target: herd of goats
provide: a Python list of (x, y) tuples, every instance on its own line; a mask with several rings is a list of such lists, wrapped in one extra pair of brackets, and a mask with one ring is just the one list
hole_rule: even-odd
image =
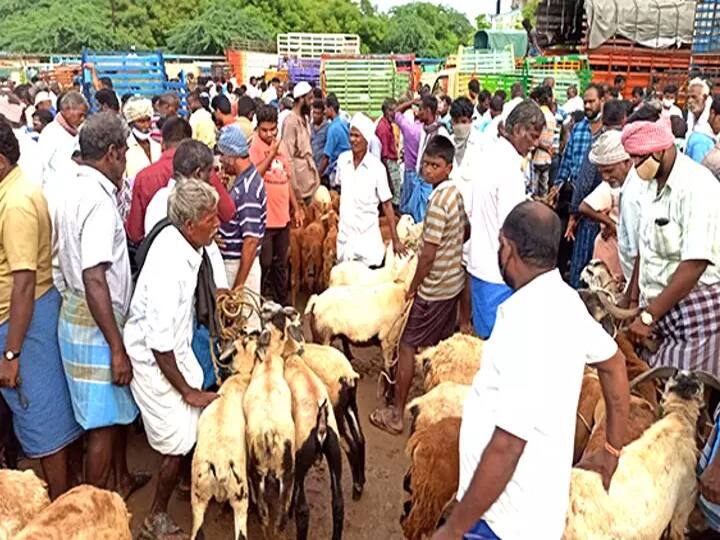
[[(336, 337), (357, 345), (379, 340), (383, 354), (386, 384), (392, 384), (393, 357), (408, 309), (405, 297), (417, 263), (417, 256), (395, 257), (389, 249), (385, 266), (374, 271), (353, 263), (342, 263), (332, 268), (325, 291), (310, 298), (303, 317), (296, 309), (257, 299), (251, 303), (238, 296), (218, 300), (225, 308), (231, 300), (259, 316), (262, 330), (247, 333), (237, 321), (224, 321), (233, 326), (216, 361), (220, 397), (201, 414), (191, 470), (192, 538), (202, 537), (202, 526), (209, 501), (228, 502), (234, 512), (234, 539), (246, 539), (248, 511), (255, 510), (265, 538), (281, 537), (293, 518), (298, 540), (309, 537), (310, 510), (303, 484), (310, 468), (324, 458), (328, 464), (334, 540), (342, 538), (344, 519), (342, 460), (343, 453), (351, 466), (353, 500), (362, 497), (365, 481), (366, 445), (356, 399), (359, 377), (348, 354), (330, 345)], [(626, 357), (631, 396), (625, 446), (608, 492), (597, 473), (573, 468), (564, 539), (659, 538), (683, 539), (698, 495), (696, 465), (720, 391), (720, 381), (710, 374), (681, 372), (671, 368), (651, 369), (639, 358), (624, 331), (626, 313), (615, 306), (619, 288), (603, 264), (594, 260), (582, 274), (588, 288), (579, 292), (591, 314), (614, 337)], [(407, 407), (412, 420), (406, 450), (410, 463), (402, 483), (407, 496), (400, 521), (405, 537), (414, 540), (429, 538), (452, 506), (458, 486), (459, 466), (458, 443), (463, 403), (482, 360), (483, 341), (459, 333), (417, 355), (415, 397)], [(128, 510), (117, 494), (83, 485), (50, 502), (43, 482), (30, 471), (0, 470), (0, 539), (83, 538), (131, 539)], [(576, 420), (574, 463), (604, 446), (604, 404), (597, 374), (588, 366), (583, 378)], [(402, 239), (417, 246), (418, 229), (407, 223), (398, 226)], [(305, 341), (304, 325), (309, 325), (314, 343)]]

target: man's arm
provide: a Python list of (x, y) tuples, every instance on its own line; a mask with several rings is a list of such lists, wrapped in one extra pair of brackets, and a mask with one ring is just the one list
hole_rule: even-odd
[(561, 184), (568, 181), (571, 170), (571, 161), (570, 157), (574, 149), (574, 136), (575, 130), (573, 129), (566, 144), (558, 173), (555, 180), (555, 185)]
[(235, 203), (220, 179), (219, 175), (214, 170), (210, 179), (211, 185), (215, 188), (219, 196), (218, 207), (218, 215), (222, 223), (227, 223), (234, 217), (236, 209), (235, 207)]
[[(5, 347), (5, 351), (18, 352), (22, 353), (22, 346), (34, 312), (36, 273), (30, 269), (12, 272), (13, 280), (10, 303), (10, 309)], [(8, 387), (12, 388), (16, 386), (20, 359), (8, 361), (3, 358), (0, 361), (0, 387)]]
[(614, 230), (616, 229), (616, 225), (614, 221), (610, 218), (608, 214), (594, 210), (587, 202), (584, 201), (580, 203), (579, 209), (579, 213), (590, 219), (594, 221), (602, 224)]
[[(270, 146), (268, 154), (265, 158), (261, 159), (254, 159), (252, 160), (256, 167), (258, 173), (262, 176), (267, 172), (278, 153), (279, 148), (282, 141), (281, 139), (275, 139)], [(251, 158), (256, 158), (255, 153), (251, 151)]]
[(151, 350), (162, 373), (170, 383), (181, 395), (183, 400), (189, 405), (195, 407), (202, 408), (208, 405), (218, 397), (217, 393), (209, 392), (204, 392), (189, 386), (183, 375), (178, 369), (175, 356), (173, 351), (163, 352)]
[[(661, 293), (643, 309), (650, 313), (655, 323), (680, 302), (694, 289), (709, 263), (705, 260), (687, 260), (681, 262), (671, 278), (669, 283)], [(629, 328), (630, 338), (637, 343), (651, 336), (653, 327), (645, 325), (638, 316), (634, 319)]]
[(433, 244), (428, 242), (424, 242), (418, 261), (415, 273), (406, 297), (409, 298), (413, 297), (416, 293), (418, 288), (431, 271), (437, 253), (438, 245)]
[(318, 169), (319, 174), (321, 177), (324, 175), (327, 168), (329, 164), (329, 158), (327, 154), (324, 154), (322, 158), (321, 159)]
[(525, 446), (525, 441), (500, 428), (496, 427), (489, 443), (485, 449), (468, 488), (462, 499), (454, 509), (445, 525), (435, 533), (432, 540), (459, 539), (477, 523), (503, 492), (514, 473)]
[(132, 379), (132, 368), (123, 343), (122, 336), (114, 316), (109, 288), (106, 277), (107, 263), (102, 263), (91, 268), (83, 270), (82, 276), (88, 307), (93, 318), (100, 329), (111, 351), (111, 365), (114, 385), (122, 386), (129, 384)]
[(249, 274), (255, 259), (259, 242), (259, 238), (255, 236), (250, 236), (248, 235), (243, 237), (243, 242), (240, 266), (234, 283), (233, 288), (243, 287)]
[[(594, 365), (597, 369), (602, 391), (606, 406), (606, 441), (614, 450), (621, 450), (625, 437), (625, 429), (628, 421), (629, 405), (629, 387), (624, 354), (619, 350), (608, 360)], [(603, 484), (606, 490), (609, 489), (610, 483), (618, 463), (618, 457), (605, 448), (579, 463), (578, 467), (596, 471), (601, 475)]]

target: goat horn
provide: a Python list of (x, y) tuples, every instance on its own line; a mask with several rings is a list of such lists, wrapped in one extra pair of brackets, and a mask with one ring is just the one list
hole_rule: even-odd
[(638, 385), (646, 381), (658, 378), (667, 378), (673, 376), (677, 373), (678, 369), (673, 367), (661, 366), (650, 369), (635, 378), (630, 382), (630, 389), (632, 390)]
[(710, 373), (703, 371), (696, 371), (695, 373), (699, 381), (703, 383), (706, 386), (710, 386), (716, 390), (720, 391), (720, 380), (714, 375)]
[(629, 309), (620, 308), (612, 301), (608, 292), (600, 290), (595, 290), (601, 303), (608, 313), (618, 320), (625, 321), (636, 317), (639, 312), (639, 308)]

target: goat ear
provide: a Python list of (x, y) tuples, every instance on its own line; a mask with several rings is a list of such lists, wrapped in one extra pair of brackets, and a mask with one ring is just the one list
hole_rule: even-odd
[(606, 315), (601, 319), (600, 323), (603, 328), (611, 337), (615, 337), (617, 330), (614, 319), (611, 315)]
[(304, 342), (304, 336), (302, 328), (300, 325), (290, 324), (288, 327), (288, 333), (291, 338), (295, 341), (300, 343)]
[(258, 337), (257, 342), (259, 347), (267, 347), (270, 345), (271, 339), (271, 332), (267, 329), (263, 329)]

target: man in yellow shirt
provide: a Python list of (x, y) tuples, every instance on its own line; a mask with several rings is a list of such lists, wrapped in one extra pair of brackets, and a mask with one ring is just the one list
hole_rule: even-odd
[(207, 110), (203, 104), (200, 90), (196, 89), (188, 95), (187, 102), (188, 107), (192, 114), (188, 120), (192, 128), (193, 138), (207, 145), (210, 149), (214, 149), (217, 139), (216, 127), (211, 113)]
[(17, 163), (19, 156), (19, 144), (9, 123), (0, 115), (0, 352), (0, 393), (11, 409), (15, 433), (26, 456), (39, 459), (51, 498), (56, 498), (69, 488), (68, 473), (68, 447), (82, 436), (82, 429), (75, 419), (59, 350), (57, 332), (61, 296), (53, 286), (51, 263), (51, 222), (46, 201), (41, 188), (26, 179)]

